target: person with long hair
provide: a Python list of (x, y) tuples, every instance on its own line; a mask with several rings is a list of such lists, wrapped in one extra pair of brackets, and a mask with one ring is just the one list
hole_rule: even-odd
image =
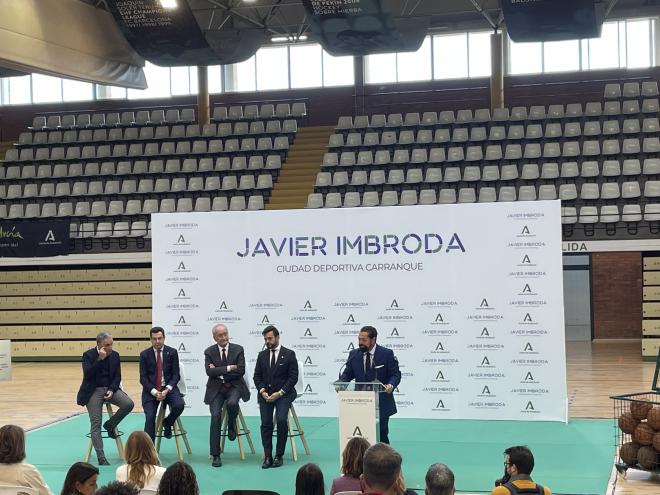
[(99, 473), (99, 469), (94, 465), (84, 462), (76, 462), (69, 468), (61, 491), (61, 495), (94, 495), (97, 489), (97, 482)]
[(353, 437), (347, 443), (342, 454), (341, 475), (333, 480), (330, 491), (330, 495), (334, 495), (335, 493), (345, 491), (361, 491), (360, 480), (360, 476), (363, 471), (363, 455), (370, 446), (369, 441), (362, 437)]
[(14, 425), (5, 425), (0, 428), (0, 485), (29, 487), (37, 490), (39, 495), (52, 495), (52, 492), (37, 469), (33, 465), (23, 462), (26, 456), (25, 449), (25, 434), (22, 427)]
[(158, 495), (199, 495), (199, 488), (195, 474), (191, 466), (181, 460), (169, 466), (166, 470), (161, 479), (158, 489)]
[(319, 466), (313, 463), (307, 463), (300, 468), (297, 473), (295, 487), (295, 495), (324, 495), (325, 489), (323, 474)]
[(143, 431), (134, 431), (128, 437), (125, 448), (125, 452), (126, 464), (119, 467), (116, 471), (116, 481), (130, 482), (142, 489), (146, 489), (156, 491), (166, 468), (161, 467), (159, 459), (149, 435)]

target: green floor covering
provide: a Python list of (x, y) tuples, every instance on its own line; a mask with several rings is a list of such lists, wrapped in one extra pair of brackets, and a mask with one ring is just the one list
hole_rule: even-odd
[[(503, 450), (510, 445), (528, 444), (535, 455), (536, 467), (532, 476), (541, 483), (546, 484), (557, 494), (605, 494), (611, 469), (614, 450), (612, 420), (574, 420), (568, 423), (540, 422), (433, 420), (392, 419), (390, 423), (392, 445), (402, 454), (404, 474), (408, 485), (413, 488), (423, 487), (425, 471), (432, 462), (444, 462), (455, 472), (457, 490), (467, 492), (489, 492), (503, 468)], [(212, 468), (208, 459), (208, 417), (185, 417), (184, 421), (194, 453), (185, 460), (195, 467), (202, 495), (219, 495), (224, 489), (237, 488), (270, 489), (284, 495), (293, 493), (296, 470), (306, 462), (314, 462), (320, 465), (326, 477), (326, 488), (338, 471), (338, 427), (336, 419), (320, 418), (302, 418), (303, 424), (312, 454), (306, 457), (299, 442), (300, 457), (296, 463), (291, 460), (289, 444), (284, 466), (278, 469), (262, 470), (258, 418), (247, 418), (257, 453), (241, 461), (236, 443), (229, 443), (220, 468)], [(87, 444), (88, 419), (85, 414), (29, 433), (27, 441), (28, 461), (38, 467), (55, 494), (59, 493), (67, 469), (73, 462), (83, 459)], [(113, 479), (116, 467), (120, 464), (114, 443), (105, 439), (105, 451), (112, 465), (101, 469), (100, 486)], [(165, 441), (161, 453), (161, 462), (166, 466), (177, 460), (174, 440)], [(143, 415), (131, 414), (121, 425), (124, 432), (143, 427)]]

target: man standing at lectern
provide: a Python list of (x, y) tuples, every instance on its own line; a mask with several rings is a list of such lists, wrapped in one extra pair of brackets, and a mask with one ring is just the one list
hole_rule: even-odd
[(389, 429), (388, 425), (389, 417), (396, 414), (397, 410), (393, 394), (394, 389), (399, 385), (401, 378), (397, 359), (392, 350), (376, 344), (377, 336), (377, 330), (371, 326), (363, 326), (360, 331), (358, 337), (358, 348), (350, 352), (344, 370), (339, 377), (340, 381), (347, 382), (354, 380), (358, 382), (369, 382), (378, 381), (384, 385), (385, 391), (379, 394), (379, 408), (380, 442), (389, 444)]

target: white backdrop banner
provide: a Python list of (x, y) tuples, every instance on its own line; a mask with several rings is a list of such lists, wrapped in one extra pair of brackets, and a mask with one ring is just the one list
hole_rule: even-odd
[[(337, 397), (328, 384), (337, 377), (349, 352), (357, 345), (357, 333), (362, 325), (376, 326), (379, 344), (395, 350), (403, 377), (395, 393), (400, 417), (567, 421), (560, 202), (529, 202), (336, 209), (168, 214), (153, 214), (153, 324), (165, 327), (168, 344), (178, 348), (188, 379), (187, 414), (200, 415), (208, 412), (203, 400), (206, 377), (203, 367), (203, 349), (212, 344), (211, 327), (219, 322), (228, 325), (231, 341), (245, 346), (249, 385), (256, 356), (263, 346), (262, 329), (271, 324), (279, 327), (283, 345), (293, 349), (304, 366), (304, 383), (298, 384), (302, 395), (295, 401), (298, 414), (310, 416), (337, 416)], [(248, 414), (258, 414), (255, 395), (243, 409)]]

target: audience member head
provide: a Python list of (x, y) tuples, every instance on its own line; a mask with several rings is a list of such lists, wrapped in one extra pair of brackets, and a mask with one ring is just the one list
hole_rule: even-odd
[(140, 488), (129, 482), (125, 482), (113, 481), (102, 487), (97, 491), (96, 490), (96, 495), (139, 495)]
[(166, 470), (161, 479), (158, 491), (158, 495), (199, 495), (199, 489), (195, 474), (191, 466), (184, 462), (180, 461), (169, 466)]
[(61, 495), (94, 495), (97, 489), (97, 480), (99, 473), (99, 469), (94, 465), (84, 462), (76, 462), (69, 468), (61, 491)]
[(0, 464), (13, 464), (22, 462), (26, 458), (25, 449), (25, 436), (24, 431), (20, 426), (12, 425), (11, 424), (0, 427)]
[(128, 467), (127, 472), (127, 481), (133, 483), (142, 489), (145, 485), (149, 477), (153, 475), (155, 471), (154, 466), (160, 465), (159, 459), (149, 435), (143, 431), (133, 431), (128, 438), (125, 447), (125, 456)]
[(455, 491), (454, 485), (455, 479), (453, 472), (444, 464), (440, 463), (436, 463), (431, 465), (427, 471), (425, 478), (425, 495), (453, 495)]
[(370, 446), (369, 441), (363, 437), (352, 437), (347, 443), (342, 454), (342, 458), (341, 473), (346, 476), (357, 478), (359, 478), (363, 471), (363, 458), (366, 451)]
[(307, 463), (300, 468), (297, 473), (295, 487), (295, 495), (324, 495), (325, 491), (323, 473), (317, 464), (311, 463)]
[(363, 491), (367, 493), (371, 492), (375, 492), (385, 495), (396, 494), (401, 470), (402, 459), (399, 453), (387, 444), (382, 443), (378, 443), (368, 448), (364, 455), (363, 462), (363, 472), (360, 479), (362, 484)]
[(534, 467), (534, 458), (530, 449), (526, 446), (515, 446), (507, 448), (504, 452), (505, 456), (505, 466), (507, 474), (511, 476), (520, 475), (530, 475)]

